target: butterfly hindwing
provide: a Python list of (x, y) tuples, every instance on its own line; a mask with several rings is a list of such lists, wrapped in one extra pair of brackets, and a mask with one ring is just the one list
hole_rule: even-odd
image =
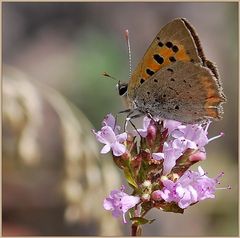
[(136, 106), (140, 111), (164, 118), (172, 119), (182, 121), (187, 123), (200, 121), (208, 118), (221, 119), (222, 110), (221, 103), (225, 101), (225, 97), (219, 84), (219, 82), (209, 68), (189, 62), (178, 61), (159, 71), (148, 79), (146, 82), (137, 89), (137, 95), (134, 99)]

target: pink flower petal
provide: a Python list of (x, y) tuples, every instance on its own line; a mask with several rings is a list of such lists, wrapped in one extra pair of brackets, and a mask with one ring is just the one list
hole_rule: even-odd
[(105, 154), (109, 152), (111, 148), (110, 145), (106, 144), (102, 149), (100, 153)]
[(92, 130), (92, 131), (95, 135), (97, 140), (100, 142), (105, 144), (106, 143), (107, 143), (105, 138), (102, 137), (101, 132), (102, 131), (95, 132), (95, 130)]
[(171, 148), (171, 145), (165, 142), (164, 145), (163, 151), (164, 153), (163, 171), (163, 175), (165, 175), (171, 172), (172, 168), (176, 165), (176, 161), (182, 154), (182, 149), (175, 148)]
[(102, 123), (103, 126), (108, 126), (112, 128), (113, 129), (114, 129), (115, 123), (116, 120), (115, 120), (114, 116), (110, 113), (111, 114), (107, 114), (104, 119)]
[(113, 210), (114, 208), (110, 199), (109, 198), (105, 198), (107, 199), (104, 199), (103, 206), (105, 210)]
[(111, 147), (114, 155), (116, 156), (120, 156), (126, 152), (126, 147), (122, 144), (118, 143), (120, 142), (116, 142), (112, 144)]
[(102, 126), (108, 126), (112, 128), (115, 134), (119, 134), (120, 128), (120, 126), (116, 125), (116, 120), (114, 116), (110, 113), (111, 114), (107, 114), (104, 119), (102, 123)]
[(203, 176), (205, 173), (201, 166), (198, 166), (198, 173), (201, 175), (199, 176)]
[(152, 153), (152, 155), (153, 159), (158, 160), (164, 159), (164, 153)]
[(147, 130), (148, 127), (152, 119), (146, 116), (146, 117), (143, 118), (143, 129)]
[(128, 196), (124, 196), (121, 201), (122, 206), (122, 210), (124, 213), (128, 211), (126, 210), (128, 210), (136, 205), (140, 200), (140, 198), (135, 196), (131, 196), (127, 195)]
[(138, 133), (142, 136), (141, 137), (145, 138), (147, 135), (147, 130), (143, 129), (137, 129), (138, 132), (136, 132), (135, 130), (131, 133), (135, 136), (139, 135), (138, 134)]
[(181, 199), (184, 195), (185, 191), (185, 190), (181, 184), (177, 184), (176, 188), (176, 192)]
[(162, 189), (164, 190), (160, 191), (161, 193), (160, 194), (162, 198), (163, 199), (167, 202), (172, 202), (171, 195), (171, 191), (167, 189)]
[(150, 118), (146, 116), (146, 117), (143, 118), (143, 128), (141, 129), (137, 129), (138, 132), (135, 131), (135, 130), (132, 132), (135, 137), (136, 135), (137, 137), (138, 133), (142, 136), (140, 137), (144, 137), (144, 139), (147, 135), (147, 130), (150, 123), (152, 119), (150, 119)]
[(168, 134), (170, 134), (181, 125), (181, 122), (176, 121), (172, 120), (164, 120), (164, 128), (167, 128), (168, 130)]
[(116, 136), (117, 141), (121, 143), (125, 142), (127, 139), (127, 133), (125, 132)]
[(113, 143), (116, 141), (116, 137), (114, 132), (113, 132), (112, 128), (108, 126), (104, 126), (101, 130), (100, 136), (105, 139), (106, 143), (112, 144)]
[(179, 130), (174, 130), (176, 131), (173, 131), (171, 135), (175, 138), (180, 138), (180, 137), (184, 138), (184, 133), (183, 132)]
[(136, 196), (130, 196), (127, 194), (123, 192), (124, 187), (120, 187), (122, 188), (119, 190), (115, 190), (111, 191), (110, 195), (104, 200), (103, 205), (106, 210), (108, 210), (112, 211), (112, 215), (115, 217), (118, 217), (122, 215), (123, 221), (125, 224), (126, 222), (126, 220), (125, 215), (128, 210), (136, 205), (140, 200), (140, 198)]
[(191, 200), (191, 196), (189, 191), (187, 190), (186, 190), (183, 197), (182, 197), (178, 203), (179, 207), (183, 209), (187, 208), (192, 202)]
[(193, 171), (187, 170), (175, 183), (170, 180), (164, 180), (163, 183), (164, 187), (161, 192), (161, 197), (167, 202), (171, 202), (173, 201), (179, 204), (177, 205), (183, 209), (184, 209), (192, 204), (202, 200), (215, 197), (214, 194), (218, 181), (215, 179), (207, 177), (206, 174), (200, 166), (197, 173)]

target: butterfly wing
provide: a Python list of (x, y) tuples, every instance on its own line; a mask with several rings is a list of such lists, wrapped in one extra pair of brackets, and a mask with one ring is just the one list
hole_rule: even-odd
[(154, 116), (158, 116), (167, 119), (171, 119), (189, 123), (200, 121), (208, 118), (217, 119), (221, 119), (222, 110), (221, 103), (225, 101), (225, 97), (222, 91), (222, 88), (218, 79), (214, 75), (212, 71), (208, 68), (200, 65), (187, 62), (178, 61), (159, 71), (148, 79), (148, 80), (137, 89), (137, 95), (134, 99), (134, 103), (137, 109), (144, 113), (149, 113)]
[(194, 30), (190, 24), (184, 19), (175, 19), (162, 28), (153, 41), (140, 62), (133, 73), (128, 85), (128, 95), (129, 99), (134, 98), (137, 88), (147, 80), (155, 73), (162, 68), (166, 66), (170, 65), (176, 61), (190, 62), (204, 64), (205, 58), (202, 51), (198, 38)]

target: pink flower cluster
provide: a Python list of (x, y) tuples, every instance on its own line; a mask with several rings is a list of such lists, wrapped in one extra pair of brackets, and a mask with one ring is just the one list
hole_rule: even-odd
[(213, 198), (215, 197), (214, 193), (216, 189), (216, 186), (219, 182), (219, 178), (224, 174), (222, 173), (215, 179), (207, 177), (202, 169), (199, 165), (198, 172), (194, 172), (190, 170), (186, 171), (176, 182), (174, 182), (168, 179), (162, 181), (164, 186), (162, 190), (155, 190), (155, 198), (158, 194), (157, 200), (159, 200), (159, 196), (167, 202), (173, 202), (177, 203), (180, 208), (184, 209), (193, 204), (199, 201), (209, 198)]
[(120, 190), (115, 190), (111, 191), (110, 195), (104, 201), (103, 205), (106, 210), (108, 210), (112, 211), (112, 215), (115, 217), (118, 217), (122, 215), (124, 224), (125, 223), (127, 223), (125, 217), (126, 212), (131, 208), (135, 206), (136, 204), (140, 202), (140, 198), (136, 196), (131, 196), (127, 194), (124, 192), (125, 188), (122, 184), (122, 186)]
[(110, 114), (108, 114), (103, 121), (101, 130), (97, 132), (93, 131), (95, 133), (97, 140), (105, 145), (100, 152), (104, 154), (107, 153), (111, 150), (115, 156), (120, 156), (126, 152), (126, 148), (123, 143), (126, 141), (127, 137), (127, 133), (125, 132), (121, 134), (119, 134), (119, 126), (115, 126), (115, 118)]
[[(223, 132), (219, 135), (209, 139), (208, 134), (209, 122), (204, 125), (198, 124), (185, 125), (177, 121), (167, 120), (161, 121), (144, 117), (143, 122), (143, 128), (128, 132), (120, 133), (120, 127), (116, 125), (116, 119), (109, 113), (103, 121), (101, 130), (97, 132), (93, 130), (98, 141), (105, 144), (100, 153), (105, 153), (112, 151), (113, 157), (115, 162), (120, 168), (128, 171), (126, 178), (129, 184), (135, 186), (134, 197), (126, 194), (123, 187), (119, 190), (113, 190), (110, 194), (104, 201), (104, 209), (112, 211), (113, 217), (123, 216), (124, 223), (126, 223), (125, 216), (126, 212), (136, 206), (142, 208), (142, 214), (146, 214), (144, 203), (148, 203), (148, 209), (155, 207), (163, 210), (176, 212), (175, 205), (182, 211), (191, 205), (208, 198), (215, 198), (214, 194), (219, 180), (223, 173), (216, 178), (209, 178), (199, 165), (197, 173), (188, 169), (192, 164), (206, 159), (205, 146), (211, 141), (222, 136)], [(140, 146), (138, 149), (136, 139), (140, 137)], [(140, 211), (139, 216), (142, 216)]]

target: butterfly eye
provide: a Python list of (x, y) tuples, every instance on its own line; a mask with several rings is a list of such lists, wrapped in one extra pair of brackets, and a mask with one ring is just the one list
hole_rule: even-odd
[(117, 86), (118, 88), (119, 95), (122, 96), (127, 92), (128, 84), (126, 83), (121, 83), (119, 82)]

